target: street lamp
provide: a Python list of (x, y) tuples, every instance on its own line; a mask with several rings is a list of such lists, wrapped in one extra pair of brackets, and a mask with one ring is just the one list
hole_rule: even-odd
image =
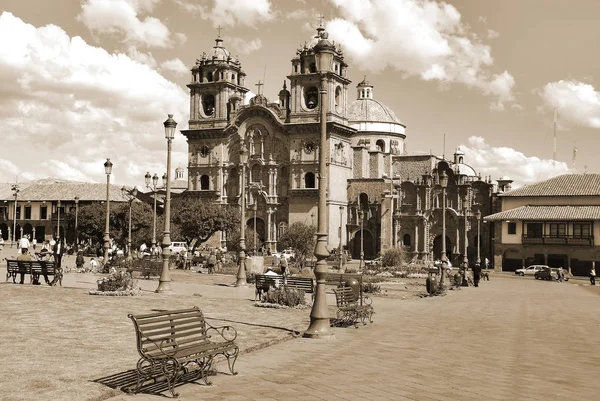
[(18, 198), (18, 194), (20, 190), (18, 184), (14, 184), (11, 188), (12, 192), (13, 190), (13, 195), (15, 199), (14, 211), (13, 216), (13, 226), (12, 237), (11, 248), (16, 239), (16, 230), (17, 210)]
[(359, 272), (362, 268), (364, 263), (364, 239), (363, 241), (364, 235), (364, 213), (363, 209), (358, 211), (358, 216), (361, 224), (360, 233), (361, 238), (360, 247), (360, 255), (359, 268)]
[(327, 221), (327, 167), (326, 160), (328, 155), (327, 136), (327, 121), (328, 75), (332, 73), (334, 56), (336, 49), (334, 45), (327, 40), (328, 35), (324, 31), (320, 33), (321, 40), (314, 47), (316, 66), (320, 75), (320, 129), (319, 164), (319, 193), (318, 216), (318, 226), (317, 239), (314, 253), (317, 260), (314, 270), (317, 283), (314, 300), (310, 315), (311, 322), (303, 337), (313, 338), (332, 337), (332, 333), (329, 322), (329, 313), (325, 294), (326, 278), (328, 268), (326, 260), (329, 255), (327, 247), (328, 242)]
[(443, 290), (443, 286), (445, 271), (444, 271), (448, 263), (448, 260), (446, 254), (446, 223), (445, 219), (446, 215), (446, 188), (448, 183), (448, 179), (447, 175), (443, 169), (439, 174), (439, 183), (441, 187), (442, 191), (442, 249), (441, 253), (440, 278), (440, 283), (439, 288)]
[(482, 215), (480, 210), (476, 210), (478, 211), (474, 213), (477, 220), (477, 239), (476, 243), (477, 249), (477, 256), (476, 261), (475, 263), (479, 266), (481, 265), (480, 252), (480, 241), (481, 243), (480, 236), (480, 224)]
[(59, 239), (59, 243), (61, 239), (60, 230), (60, 213), (61, 201), (59, 200), (57, 200), (57, 238)]
[(339, 206), (340, 214), (339, 236), (339, 246), (338, 251), (339, 261), (338, 270), (341, 272), (343, 268), (343, 264), (342, 245), (342, 234), (343, 220), (343, 216), (344, 206)]
[(168, 293), (172, 292), (169, 268), (169, 259), (171, 252), (170, 248), (171, 243), (170, 236), (170, 183), (171, 157), (171, 146), (177, 124), (173, 119), (173, 115), (169, 113), (168, 118), (164, 123), (165, 131), (165, 137), (167, 140), (167, 164), (166, 181), (165, 214), (165, 225), (162, 246), (163, 265), (160, 278), (159, 279), (159, 284), (155, 292), (160, 293)]
[(110, 177), (112, 170), (113, 164), (108, 157), (104, 165), (105, 169), (105, 173), (107, 177), (106, 208), (105, 230), (104, 241), (104, 264), (108, 263), (108, 254), (110, 243), (109, 245), (110, 240), (109, 225), (110, 203)]
[(74, 199), (75, 203), (75, 245), (76, 253), (78, 250), (78, 206), (80, 198), (77, 196), (76, 195)]
[(128, 198), (129, 208), (129, 222), (128, 231), (127, 254), (127, 260), (131, 261), (133, 259), (131, 250), (132, 240), (131, 234), (132, 224), (132, 202), (136, 199), (138, 190), (135, 186), (130, 192), (124, 185), (121, 189), (123, 197)]
[(255, 198), (255, 201), (253, 207), (254, 218), (253, 219), (253, 227), (254, 234), (253, 241), (254, 239), (253, 246), (253, 255), (257, 255), (257, 248), (258, 250), (257, 243), (257, 229), (256, 225), (257, 221), (256, 222), (257, 206), (257, 198)]
[(239, 255), (239, 264), (236, 283), (235, 284), (236, 287), (245, 286), (247, 285), (247, 281), (245, 267), (245, 262), (246, 258), (245, 251), (246, 246), (245, 241), (245, 213), (246, 203), (245, 197), (246, 165), (248, 161), (248, 151), (244, 143), (239, 153), (241, 168), (241, 196), (240, 209), (241, 207), (240, 216), (240, 233), (239, 244), (240, 248)]
[[(153, 194), (153, 198), (154, 203), (153, 210), (153, 233), (151, 249), (151, 254), (154, 255), (156, 254), (156, 204), (157, 206), (156, 197), (156, 193), (159, 176), (155, 173), (152, 177), (148, 171), (145, 176), (145, 183), (147, 188), (152, 190)], [(152, 179), (152, 184), (150, 183)], [(164, 182), (161, 184), (164, 185)]]
[(462, 281), (461, 285), (468, 286), (467, 276), (468, 268), (468, 254), (467, 256), (468, 248), (467, 238), (468, 222), (468, 201), (465, 196), (463, 200), (464, 227), (464, 242), (463, 240), (464, 247), (464, 251), (462, 264), (463, 274)]

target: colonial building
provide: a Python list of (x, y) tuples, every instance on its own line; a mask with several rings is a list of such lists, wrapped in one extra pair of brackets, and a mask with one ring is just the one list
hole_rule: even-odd
[[(323, 27), (319, 27), (315, 36), (296, 50), (291, 60), (291, 72), (284, 81), (276, 103), (269, 101), (260, 91), (244, 105), (243, 99), (249, 91), (245, 84), (245, 74), (239, 60), (233, 59), (220, 37), (209, 52), (202, 55), (191, 70), (189, 129), (181, 131), (188, 139), (188, 193), (221, 204), (239, 205), (242, 185), (246, 187), (248, 225), (254, 226), (253, 212), (256, 208), (256, 232), (270, 249), (275, 249), (279, 238), (288, 225), (298, 221), (317, 225), (319, 146), (328, 148), (327, 175), (328, 240), (330, 249), (341, 243), (348, 246), (357, 258), (362, 241), (366, 258), (403, 243), (416, 258), (429, 259), (435, 256), (436, 236), (440, 236), (440, 191), (435, 178), (438, 171), (445, 170), (449, 176), (448, 197), (448, 254), (458, 256), (461, 252), (460, 199), (468, 199), (469, 241), (473, 238), (471, 211), (478, 207), (485, 215), (491, 212), (492, 180), (484, 180), (462, 161), (463, 155), (458, 151), (453, 162), (432, 155), (410, 156), (405, 151), (406, 127), (390, 109), (376, 99), (374, 86), (365, 79), (357, 85), (355, 101), (342, 49), (327, 41), (334, 53), (332, 62), (325, 74), (327, 102), (321, 106), (319, 93), (321, 75), (316, 68), (315, 45), (328, 37)], [(320, 107), (326, 107), (327, 144), (320, 144)], [(250, 152), (247, 166), (240, 165), (240, 151), (243, 146)], [(363, 211), (364, 221), (361, 228), (359, 210)], [(472, 244), (468, 253), (475, 253)], [(488, 240), (487, 232), (481, 236)]]
[[(107, 185), (100, 183), (87, 183), (75, 182), (52, 179), (46, 179), (29, 182), (18, 183), (18, 193), (14, 188), (14, 184), (0, 183), (0, 235), (5, 241), (13, 239), (13, 231), (17, 240), (26, 234), (35, 239), (40, 243), (50, 238), (58, 233), (60, 228), (60, 235), (68, 242), (74, 242), (75, 234), (73, 227), (67, 227), (65, 216), (66, 212), (75, 211), (79, 206), (106, 201)], [(128, 202), (123, 196), (119, 185), (110, 185), (110, 202)]]
[(534, 264), (546, 264), (550, 266), (568, 268), (574, 275), (587, 275), (591, 266), (600, 261), (600, 174), (566, 174), (538, 183), (504, 193), (498, 196), (500, 208), (498, 212), (486, 217), (485, 221), (496, 224), (493, 252), (496, 265), (502, 266), (502, 270), (511, 271)]

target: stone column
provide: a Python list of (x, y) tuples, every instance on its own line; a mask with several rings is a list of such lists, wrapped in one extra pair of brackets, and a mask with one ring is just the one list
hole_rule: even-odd
[(267, 243), (270, 245), (272, 241), (272, 235), (271, 237), (272, 231), (272, 222), (271, 218), (272, 214), (273, 213), (271, 208), (269, 207), (267, 210)]
[(419, 252), (418, 248), (419, 242), (419, 219), (417, 218), (415, 222), (414, 239), (414, 249), (413, 253), (415, 258), (418, 258)]
[(262, 135), (261, 134), (260, 141), (260, 155), (263, 160), (264, 158), (264, 140)]
[(273, 190), (272, 194), (273, 196), (277, 196), (277, 168), (273, 168)]

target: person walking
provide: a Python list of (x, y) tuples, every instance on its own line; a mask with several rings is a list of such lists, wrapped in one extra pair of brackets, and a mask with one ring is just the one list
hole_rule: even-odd
[[(22, 253), (26, 253), (28, 252), (28, 249), (30, 245), (30, 243), (27, 235), (24, 235), (19, 241), (19, 248), (22, 250)], [(24, 252), (23, 251), (24, 249), (26, 251)]]
[(480, 264), (478, 263), (476, 263), (472, 268), (473, 273), (473, 277), (474, 287), (478, 287), (481, 275), (481, 273), (482, 269)]
[(590, 280), (590, 284), (593, 286), (595, 286), (595, 276), (596, 278), (595, 268), (593, 264), (592, 265), (589, 272)]
[(281, 273), (283, 276), (287, 276), (289, 274), (288, 269), (288, 262), (286, 257), (283, 257), (280, 262)]
[(54, 262), (55, 260), (56, 267), (60, 268), (61, 267), (62, 253), (63, 253), (61, 241), (60, 237), (57, 237), (54, 245), (53, 248)]

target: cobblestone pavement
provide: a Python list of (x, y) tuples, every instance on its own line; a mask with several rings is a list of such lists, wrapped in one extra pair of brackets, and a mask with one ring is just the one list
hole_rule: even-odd
[[(375, 323), (358, 328), (334, 328), (335, 340), (296, 339), (241, 356), (236, 366), (240, 374), (236, 377), (221, 373), (212, 378), (213, 386), (191, 383), (178, 387), (182, 400), (416, 400), (420, 401), (479, 400), (600, 400), (600, 385), (596, 379), (600, 358), (595, 348), (600, 317), (596, 308), (600, 300), (600, 287), (591, 287), (583, 281), (563, 283), (537, 281), (532, 278), (511, 278), (498, 276), (476, 288), (463, 288), (444, 297), (404, 300), (375, 298)], [(165, 399), (158, 396), (139, 394), (114, 397), (110, 401), (141, 401)], [(218, 364), (218, 372), (227, 372), (226, 364)]]

